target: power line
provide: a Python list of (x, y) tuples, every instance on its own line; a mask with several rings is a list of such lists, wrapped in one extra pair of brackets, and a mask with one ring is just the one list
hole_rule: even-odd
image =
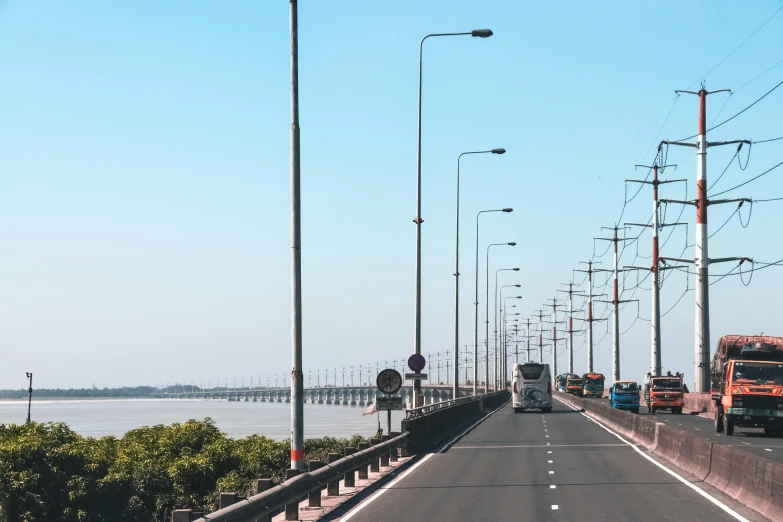
[(773, 19), (783, 9), (782, 5), (760, 26), (744, 40), (733, 50), (719, 62), (692, 84), (689, 88), (698, 83), (719, 67), (740, 49)]
[(771, 142), (781, 140), (783, 140), (783, 136), (775, 138), (764, 140), (757, 141), (753, 141), (752, 143), (757, 144)]
[(718, 196), (734, 190), (754, 181), (758, 179), (779, 167), (783, 164), (783, 160), (781, 162), (760, 174), (742, 183), (731, 188), (718, 193), (712, 195), (712, 197)]

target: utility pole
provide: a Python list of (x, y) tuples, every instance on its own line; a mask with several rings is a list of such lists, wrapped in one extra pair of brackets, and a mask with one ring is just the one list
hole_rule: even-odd
[(695, 201), (661, 200), (668, 202), (694, 205), (696, 209), (696, 225), (695, 258), (691, 260), (671, 258), (659, 258), (693, 263), (696, 271), (695, 286), (695, 340), (694, 344), (695, 358), (695, 378), (694, 393), (704, 393), (709, 391), (710, 383), (709, 367), (710, 345), (709, 301), (709, 264), (713, 263), (737, 260), (743, 262), (751, 258), (733, 258), (709, 259), (708, 242), (707, 209), (708, 205), (722, 203), (751, 201), (746, 198), (738, 198), (708, 201), (707, 192), (707, 151), (708, 147), (735, 144), (750, 144), (750, 140), (739, 140), (708, 142), (706, 134), (706, 95), (722, 92), (731, 92), (726, 89), (707, 92), (703, 87), (698, 92), (688, 91), (674, 91), (678, 93), (699, 95), (699, 116), (697, 143), (664, 140), (660, 144), (685, 146), (697, 148), (697, 193)]
[[(662, 184), (677, 182), (687, 182), (683, 179), (663, 181), (659, 180), (659, 167), (657, 163), (652, 166), (636, 165), (642, 167), (652, 169), (654, 174), (652, 182), (641, 180), (625, 180), (631, 182), (653, 185), (653, 213), (652, 224), (626, 223), (626, 225), (648, 227), (652, 228), (652, 265), (650, 269), (652, 277), (651, 290), (651, 355), (650, 370), (653, 376), (660, 376), (662, 371), (661, 355), (660, 306), (660, 284), (659, 245), (658, 235), (661, 228), (668, 226), (687, 225), (687, 223), (677, 223), (663, 224), (659, 223), (659, 214), (658, 187)], [(626, 269), (634, 269), (647, 270), (646, 267), (632, 267)], [(671, 166), (676, 167), (675, 165), (660, 166), (661, 170)]]
[(292, 339), (291, 402), (291, 469), (304, 471), (304, 426), (303, 415), (304, 403), (302, 357), (302, 309), (301, 266), (301, 226), (300, 203), (300, 140), (298, 74), (298, 11), (297, 0), (290, 0), (290, 69), (291, 91), (290, 161), (291, 197), (291, 244), (292, 310)]
[(543, 355), (542, 357), (543, 349), (542, 351), (543, 345), (543, 310), (537, 310), (539, 317), (539, 347), (538, 362), (540, 365), (543, 361)]
[(585, 264), (588, 266), (588, 270), (575, 270), (575, 272), (579, 272), (586, 273), (588, 281), (587, 304), (587, 349), (587, 373), (593, 373), (593, 368), (594, 341), (593, 336), (593, 322), (597, 320), (593, 318), (593, 297), (597, 297), (605, 294), (596, 295), (592, 294), (592, 274), (597, 271), (592, 269), (594, 264), (602, 264), (599, 262), (590, 261), (588, 262), (580, 262), (581, 264)]
[(526, 338), (526, 356), (527, 354), (526, 362), (532, 362), (531, 357), (530, 350), (531, 352), (530, 343), (530, 339), (536, 337), (535, 335), (531, 335), (530, 324), (530, 317), (526, 318), (527, 326), (525, 338)]
[[(638, 302), (638, 300), (619, 300), (618, 272), (623, 271), (618, 269), (618, 243), (621, 241), (627, 241), (627, 238), (618, 238), (618, 226), (612, 227), (602, 227), (602, 229), (609, 230), (613, 230), (613, 238), (594, 238), (600, 240), (612, 241), (614, 250), (613, 263), (613, 301), (600, 301), (603, 302), (609, 302), (613, 304), (613, 310), (612, 314), (613, 322), (613, 348), (612, 352), (613, 382), (620, 380), (620, 349), (619, 308), (620, 304), (633, 301)], [(609, 271), (607, 270), (594, 270), (597, 271)]]
[(553, 369), (553, 378), (558, 375), (557, 368), (557, 324), (562, 324), (566, 321), (557, 321), (557, 310), (558, 304), (556, 298), (552, 298), (553, 304), (544, 304), (544, 306), (552, 307), (552, 321), (550, 322), (552, 325), (552, 347)]

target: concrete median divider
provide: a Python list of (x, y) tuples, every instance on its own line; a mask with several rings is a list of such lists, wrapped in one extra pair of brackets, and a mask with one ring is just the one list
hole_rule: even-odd
[(772, 520), (783, 521), (783, 464), (741, 450), (715, 443), (710, 440), (658, 422), (652, 419), (612, 408), (606, 401), (576, 398), (557, 392), (557, 399), (583, 409), (598, 421), (630, 438), (634, 443), (646, 447), (653, 453)]
[(684, 408), (693, 412), (715, 412), (715, 404), (709, 393), (684, 393)]
[(422, 452), (446, 441), (475, 422), (488, 413), (509, 401), (511, 396), (507, 390), (482, 396), (478, 396), (475, 400), (463, 402), (408, 419), (402, 421), (402, 431), (410, 434), (405, 450), (410, 455)]

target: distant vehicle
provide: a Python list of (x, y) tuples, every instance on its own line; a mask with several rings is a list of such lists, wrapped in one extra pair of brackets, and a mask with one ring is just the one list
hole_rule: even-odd
[(514, 412), (519, 413), (527, 409), (540, 409), (544, 412), (550, 412), (552, 408), (552, 382), (549, 364), (530, 363), (514, 364), (512, 375), (513, 388), (512, 401)]
[(610, 400), (613, 408), (628, 410), (638, 415), (640, 406), (639, 386), (635, 381), (629, 380), (624, 380), (615, 382), (610, 389)]
[(653, 376), (649, 372), (645, 378), (644, 393), (645, 403), (648, 408), (650, 413), (654, 414), (660, 410), (669, 410), (674, 414), (681, 414), (684, 403), (682, 374), (678, 373), (673, 375), (669, 372), (665, 376)]
[(729, 436), (733, 435), (735, 426), (763, 428), (766, 436), (783, 436), (783, 337), (729, 335), (721, 338), (714, 356), (711, 367), (711, 397), (716, 404), (715, 421), (715, 430), (719, 433), (724, 431)]
[(578, 378), (579, 376), (575, 374), (566, 373), (566, 374), (557, 375), (555, 380), (557, 389), (563, 393), (567, 393), (566, 381), (570, 378)]
[(583, 382), (583, 391), (582, 396), (586, 398), (602, 398), (604, 393), (604, 386), (605, 378), (603, 374), (597, 373), (587, 373), (582, 376)]
[(566, 378), (566, 393), (572, 394), (581, 397), (583, 396), (583, 386), (584, 382), (583, 379), (577, 376), (576, 376)]

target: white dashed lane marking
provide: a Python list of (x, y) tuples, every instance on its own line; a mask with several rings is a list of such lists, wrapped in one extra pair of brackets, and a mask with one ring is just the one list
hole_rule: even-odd
[(550, 485), (550, 489), (556, 489), (556, 485)]
[(557, 510), (559, 509), (558, 505), (552, 505), (552, 510)]
[(555, 471), (550, 470), (549, 473), (550, 475), (555, 473), (553, 472)]

